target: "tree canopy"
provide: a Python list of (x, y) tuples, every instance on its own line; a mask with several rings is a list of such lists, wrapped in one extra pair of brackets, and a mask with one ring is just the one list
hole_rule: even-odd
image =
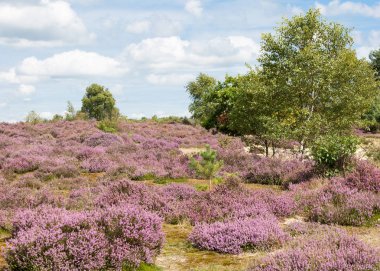
[(188, 84), (187, 88), (193, 99), (190, 109), (194, 118), (198, 119), (206, 128), (214, 127), (219, 128), (218, 120), (223, 116), (225, 126), (241, 134), (255, 134), (267, 141), (275, 141), (284, 138), (298, 141), (304, 147), (315, 141), (320, 135), (337, 133), (341, 134), (350, 133), (352, 127), (359, 122), (362, 114), (368, 110), (378, 93), (378, 84), (375, 79), (372, 67), (365, 59), (358, 59), (353, 48), (353, 40), (350, 34), (350, 30), (339, 24), (325, 21), (318, 10), (311, 9), (306, 14), (286, 19), (273, 32), (262, 35), (261, 52), (256, 69), (251, 69), (246, 75), (234, 77), (228, 76), (225, 82), (218, 82), (214, 79), (202, 74), (195, 81)]
[(97, 84), (93, 84), (86, 88), (86, 92), (82, 100), (82, 110), (89, 118), (93, 118), (97, 120), (111, 119), (113, 114), (117, 111), (115, 104), (115, 100), (109, 90), (103, 86)]

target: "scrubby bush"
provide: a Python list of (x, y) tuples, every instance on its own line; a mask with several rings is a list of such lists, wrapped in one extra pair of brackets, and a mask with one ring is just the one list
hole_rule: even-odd
[(105, 172), (112, 169), (112, 168), (116, 167), (116, 164), (112, 161), (111, 160), (106, 158), (106, 157), (101, 156), (99, 157), (93, 157), (85, 160), (81, 163), (81, 167), (87, 171), (91, 173)]
[(359, 142), (357, 138), (353, 136), (345, 136), (337, 135), (333, 134), (320, 137), (313, 145), (311, 149), (311, 153), (314, 159), (321, 170), (328, 174), (332, 174), (336, 171), (343, 171), (347, 169), (356, 150)]
[(36, 156), (35, 157), (31, 157), (26, 155), (16, 155), (18, 156), (11, 157), (7, 159), (4, 163), (3, 167), (5, 171), (8, 171), (16, 173), (24, 173), (36, 170), (39, 166), (41, 161), (40, 162), (40, 157)]
[(189, 237), (190, 242), (195, 246), (202, 249), (210, 250), (225, 253), (238, 254), (246, 250), (267, 249), (273, 246), (281, 244), (286, 240), (287, 236), (279, 226), (277, 220), (273, 218), (263, 218), (259, 217), (249, 219), (224, 222), (217, 222), (210, 224), (199, 224), (195, 226)]
[(303, 204), (307, 211), (307, 215), (310, 220), (313, 221), (329, 224), (334, 224), (358, 226), (367, 223), (371, 218), (380, 205), (380, 200), (379, 195), (370, 192), (360, 191), (350, 188), (344, 184), (344, 179), (336, 178), (331, 181), (328, 185), (316, 190), (309, 194)]
[(334, 229), (329, 230), (325, 228), (315, 233), (296, 240), (289, 248), (266, 257), (259, 265), (248, 270), (253, 271), (292, 271), (296, 270), (301, 271), (308, 271), (312, 270), (319, 271), (333, 271), (337, 270), (344, 271), (361, 271), (378, 270), (380, 261), (378, 252), (352, 236), (342, 231)]
[(196, 171), (197, 175), (204, 178), (209, 180), (209, 188), (211, 191), (212, 179), (220, 170), (223, 165), (222, 161), (217, 160), (217, 153), (215, 150), (211, 149), (210, 145), (206, 145), (206, 150), (201, 152), (200, 155), (200, 159), (198, 160), (194, 158), (193, 157), (190, 161), (190, 167), (194, 170)]
[(155, 215), (133, 206), (112, 207), (107, 210), (98, 210), (90, 212), (70, 212), (60, 209), (54, 209), (46, 207), (34, 211), (30, 210), (21, 211), (15, 218), (13, 227), (14, 229), (12, 237), (7, 244), (6, 260), (11, 270), (97, 270), (114, 269), (121, 270), (122, 266), (137, 267), (142, 262), (152, 263), (154, 256), (158, 254), (163, 244), (163, 235), (161, 231), (161, 220)]
[(351, 188), (355, 188), (359, 190), (367, 191), (380, 192), (380, 169), (375, 166), (367, 161), (358, 161), (354, 171), (348, 174), (345, 178), (344, 182), (347, 186)]
[(115, 181), (105, 185), (102, 189), (102, 191), (96, 200), (96, 205), (97, 205), (103, 208), (109, 208), (109, 206), (116, 206), (122, 204), (131, 204), (140, 206), (146, 210), (157, 213), (162, 217), (164, 217), (170, 211), (167, 205), (165, 200), (152, 188), (143, 184), (133, 182), (124, 178), (123, 180)]
[(286, 186), (290, 183), (297, 183), (305, 181), (309, 179), (313, 176), (314, 172), (314, 166), (312, 162), (308, 160), (302, 161), (297, 159), (289, 160), (283, 160), (275, 158), (271, 158), (263, 157), (264, 158), (257, 159), (247, 166), (246, 170), (243, 170), (244, 174), (243, 178), (250, 182), (255, 183), (277, 185), (282, 185)]

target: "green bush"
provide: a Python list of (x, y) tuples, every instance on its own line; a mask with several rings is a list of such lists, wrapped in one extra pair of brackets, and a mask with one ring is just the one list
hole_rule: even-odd
[(106, 120), (99, 121), (97, 127), (101, 130), (108, 133), (113, 133), (117, 132), (118, 128), (118, 122), (117, 120), (109, 119), (104, 119)]
[(209, 180), (209, 188), (211, 191), (212, 180), (220, 170), (221, 169), (223, 165), (223, 161), (217, 159), (217, 155), (216, 151), (212, 149), (209, 145), (206, 145), (206, 150), (200, 153), (200, 159), (198, 160), (193, 157), (190, 158), (190, 165), (189, 163), (190, 168), (196, 172), (198, 176)]
[(353, 136), (345, 136), (333, 134), (323, 136), (316, 140), (313, 145), (311, 149), (311, 153), (318, 167), (323, 170), (323, 172), (328, 174), (335, 173), (341, 171), (345, 171), (349, 166), (353, 156), (357, 149), (359, 142), (358, 138)]

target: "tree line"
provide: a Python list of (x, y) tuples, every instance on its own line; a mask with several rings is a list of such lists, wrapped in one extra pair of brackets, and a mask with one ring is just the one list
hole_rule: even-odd
[(269, 149), (284, 140), (291, 140), (299, 143), (301, 154), (306, 149), (321, 142), (321, 138), (331, 138), (336, 142), (354, 142), (346, 138), (352, 136), (352, 129), (360, 125), (373, 129), (380, 121), (379, 83), (380, 71), (380, 50), (371, 52), (369, 61), (357, 58), (353, 45), (353, 40), (349, 29), (337, 23), (325, 21), (318, 10), (311, 9), (304, 15), (295, 16), (290, 19), (284, 19), (282, 23), (274, 29), (274, 33), (262, 34), (261, 52), (255, 67), (248, 66), (247, 74), (232, 76), (226, 75), (224, 82), (202, 73), (193, 81), (185, 85), (192, 101), (189, 109), (193, 116), (203, 127), (237, 135), (255, 135), (266, 147), (266, 154), (269, 155)]

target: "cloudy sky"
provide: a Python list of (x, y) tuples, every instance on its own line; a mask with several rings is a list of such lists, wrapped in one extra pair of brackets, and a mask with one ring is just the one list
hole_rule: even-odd
[(260, 34), (271, 31), (282, 18), (301, 13), (312, 7), (318, 7), (327, 18), (341, 23), (353, 29), (353, 34), (358, 55), (365, 58), (372, 49), (380, 48), (380, 1), (306, 1), (298, 0), (288, 1), (254, 0), (94, 0), (0, 0), (0, 121), (21, 121), (29, 111), (35, 110), (45, 117), (64, 112), (69, 100), (79, 109), (86, 86), (94, 82), (104, 85), (114, 94), (121, 112), (132, 118), (144, 116), (187, 115), (189, 100), (184, 85), (200, 72), (205, 72), (222, 80), (226, 72), (232, 75), (246, 71), (245, 63), (254, 65), (259, 52)]

